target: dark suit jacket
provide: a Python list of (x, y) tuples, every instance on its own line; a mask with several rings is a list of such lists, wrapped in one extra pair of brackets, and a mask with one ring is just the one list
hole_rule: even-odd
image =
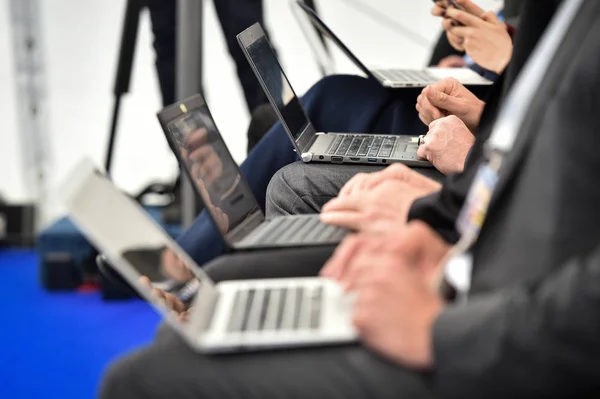
[(408, 220), (418, 219), (423, 220), (435, 229), (449, 242), (455, 242), (458, 237), (454, 224), (476, 172), (482, 158), (484, 145), (489, 137), (496, 120), (497, 113), (505, 94), (512, 86), (516, 78), (535, 47), (560, 4), (558, 0), (541, 1), (535, 0), (528, 0), (524, 6), (520, 27), (515, 38), (513, 57), (509, 66), (506, 71), (494, 85), (488, 97), (476, 136), (476, 140), (467, 158), (463, 173), (449, 176), (440, 192), (415, 201), (409, 213)]
[(553, 395), (582, 394), (600, 387), (600, 307), (600, 220), (597, 209), (600, 202), (600, 185), (596, 184), (600, 169), (600, 1), (584, 0), (584, 4), (554, 59), (521, 128), (515, 146), (505, 161), (500, 174), (500, 179), (479, 239), (473, 249), (472, 293), (467, 304), (449, 307), (436, 322), (435, 333), (436, 386), (442, 395), (452, 397), (545, 397)]

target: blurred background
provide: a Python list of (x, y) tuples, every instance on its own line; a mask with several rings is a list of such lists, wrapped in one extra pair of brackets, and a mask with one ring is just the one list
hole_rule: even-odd
[[(0, 204), (30, 204), (37, 208), (33, 231), (39, 232), (65, 215), (58, 199), (58, 185), (72, 166), (84, 155), (101, 165), (105, 160), (114, 101), (113, 91), (127, 0), (46, 0), (40, 1), (0, 0)], [(26, 248), (15, 251), (0, 249), (0, 376), (0, 398), (93, 397), (101, 371), (113, 357), (152, 338), (158, 319), (146, 305), (138, 301), (106, 301), (97, 292), (53, 290), (45, 287), (36, 252)], [(440, 21), (430, 16), (431, 0), (315, 0), (321, 16), (361, 59), (383, 66), (425, 67), (440, 33)], [(155, 116), (162, 104), (156, 70), (151, 22), (148, 10), (142, 9), (129, 91), (122, 100), (112, 164), (112, 178), (119, 188), (134, 195), (153, 181), (174, 181), (179, 172)], [(251, 118), (214, 7), (213, 1), (203, 1), (203, 88), (215, 119), (236, 161), (242, 162), (246, 155), (246, 133)], [(294, 87), (300, 96), (323, 76), (288, 0), (264, 0), (265, 22), (282, 63)], [(27, 44), (20, 35), (24, 16), (14, 12), (19, 3), (31, 6), (36, 37), (35, 91), (27, 90), (27, 68), (19, 58)], [(330, 46), (335, 73), (360, 73), (344, 56)], [(26, 94), (36, 98), (36, 123), (32, 122), (24, 101)], [(497, 10), (503, 3), (498, 0), (479, 0), (478, 4), (487, 9)]]

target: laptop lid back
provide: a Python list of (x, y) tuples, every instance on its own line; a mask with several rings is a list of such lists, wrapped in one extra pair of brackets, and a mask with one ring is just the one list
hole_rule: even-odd
[[(198, 337), (197, 333), (208, 326), (211, 312), (217, 297), (217, 289), (212, 281), (177, 244), (171, 237), (166, 234), (138, 203), (120, 191), (88, 160), (83, 160), (71, 171), (61, 188), (61, 195), (72, 220), (99, 251), (107, 257), (113, 266), (139, 294), (151, 303), (167, 320), (181, 331), (187, 338)], [(201, 308), (194, 311), (195, 317), (183, 324), (171, 311), (152, 291), (153, 287), (178, 295), (182, 301), (193, 301), (192, 306)], [(142, 276), (148, 277), (146, 281), (142, 281)]]
[(314, 10), (297, 0), (297, 5), (305, 12), (312, 23), (324, 36), (328, 38), (339, 47), (340, 50), (362, 71), (370, 78), (377, 79), (373, 74), (350, 50), (331, 30), (323, 21)]
[(258, 203), (226, 145), (202, 96), (198, 94), (163, 109), (157, 115), (169, 144), (181, 167), (192, 183), (219, 232), (228, 246), (232, 247), (264, 221), (264, 215)]
[[(256, 23), (238, 35), (238, 41), (256, 75), (285, 129), (292, 139), (299, 155), (308, 151), (316, 134), (315, 130), (291, 85), (281, 65), (278, 60), (275, 52), (259, 23)], [(286, 103), (284, 97), (285, 93), (293, 93), (290, 101)]]

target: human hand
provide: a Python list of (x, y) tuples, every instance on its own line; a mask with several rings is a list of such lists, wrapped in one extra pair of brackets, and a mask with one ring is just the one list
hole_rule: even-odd
[(214, 205), (212, 202), (211, 196), (206, 188), (204, 181), (200, 179), (196, 179), (194, 182), (203, 201), (206, 209), (209, 211), (215, 223), (223, 235), (229, 231), (229, 219), (227, 214), (220, 208)]
[(468, 66), (464, 58), (458, 55), (451, 55), (444, 58), (438, 63), (437, 67), (442, 68), (460, 68)]
[[(462, 38), (455, 35), (445, 27), (457, 26), (459, 24), (454, 20), (447, 17), (447, 10), (450, 8), (455, 8), (446, 0), (435, 1), (435, 5), (431, 11), (432, 15), (444, 18), (443, 25), (448, 40), (452, 47), (459, 51), (464, 52), (465, 50)], [(462, 10), (475, 16), (481, 15), (486, 11), (469, 0), (457, 0), (456, 2)]]
[(440, 189), (438, 184), (433, 189), (416, 187), (400, 180), (389, 179), (384, 183), (380, 184), (369, 190), (356, 191), (349, 195), (336, 198), (330, 201), (323, 207), (320, 218), (323, 223), (346, 228), (353, 231), (361, 232), (384, 233), (396, 230), (405, 225), (410, 208), (416, 199), (427, 195)]
[(485, 103), (454, 78), (446, 78), (424, 88), (422, 92), (417, 99), (416, 109), (419, 113), (419, 117), (424, 124), (429, 125), (434, 121), (449, 115), (454, 115), (461, 119), (473, 133), (476, 131), (482, 115)]
[(435, 121), (430, 124), (430, 129), (422, 140), (417, 152), (418, 156), (427, 160), (433, 164), (435, 168), (445, 175), (461, 172), (464, 168), (466, 158), (475, 140), (474, 136), (465, 125), (458, 117), (452, 115)]
[[(512, 39), (508, 31), (505, 23), (499, 20), (495, 13), (489, 11), (476, 15), (450, 7), (446, 12), (447, 17), (443, 23), (443, 27), (448, 33), (448, 37), (452, 36), (452, 40), (457, 43), (460, 43), (460, 47), (469, 55), (474, 62), (485, 69), (499, 74), (503, 72), (512, 57), (513, 47)], [(453, 24), (452, 20), (456, 21), (462, 25)]]
[(398, 227), (386, 235), (364, 234), (349, 235), (337, 248), (333, 255), (320, 272), (321, 276), (335, 279), (346, 285), (347, 289), (353, 289), (355, 283), (361, 274), (369, 272), (370, 268), (378, 267), (377, 262), (370, 261), (369, 256), (375, 253), (383, 255), (399, 262), (405, 258), (409, 260), (412, 268), (418, 270), (426, 284), (432, 287), (437, 287), (440, 263), (451, 248), (439, 235), (423, 222), (413, 221), (402, 227)]
[(421, 277), (418, 271), (413, 269), (409, 259), (400, 260), (378, 253), (371, 253), (364, 261), (378, 265), (368, 272), (357, 276), (353, 283), (356, 299), (353, 309), (353, 322), (364, 345), (396, 363), (419, 369), (429, 369), (434, 366), (433, 343), (433, 329), (435, 321), (446, 305), (438, 293), (431, 288)]
[(150, 291), (151, 296), (169, 310), (171, 311), (173, 316), (184, 322), (188, 320), (189, 314), (184, 303), (175, 295), (164, 291), (160, 289), (153, 286), (151, 280), (145, 276), (141, 276), (139, 279), (139, 283)]
[(183, 260), (178, 257), (170, 248), (166, 248), (161, 255), (161, 270), (164, 275), (179, 282), (185, 282), (189, 280), (194, 277), (193, 273), (192, 273)]
[(201, 179), (208, 185), (214, 183), (223, 173), (223, 166), (220, 158), (211, 144), (208, 143), (208, 134), (206, 128), (200, 128), (186, 135), (184, 142), (187, 154), (187, 160), (190, 166), (191, 172), (194, 179)]
[(438, 190), (441, 186), (439, 183), (421, 174), (401, 163), (395, 163), (382, 170), (371, 173), (360, 173), (351, 178), (342, 188), (338, 194), (338, 198), (354, 195), (357, 192), (369, 192), (377, 186), (390, 180), (394, 180), (406, 183), (412, 186), (433, 191)]

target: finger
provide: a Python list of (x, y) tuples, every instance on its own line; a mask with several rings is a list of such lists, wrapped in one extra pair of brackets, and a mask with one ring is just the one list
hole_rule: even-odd
[(453, 27), (452, 23), (452, 19), (448, 18), (444, 18), (442, 21), (442, 28), (447, 32)]
[(138, 280), (138, 281), (143, 287), (148, 289), (152, 289), (152, 284), (150, 279), (146, 276), (141, 276)]
[(325, 224), (341, 227), (348, 229), (352, 231), (360, 231), (365, 223), (365, 216), (361, 212), (355, 211), (333, 211), (325, 214), (321, 214), (320, 220)]
[(320, 276), (336, 279), (343, 274), (343, 271), (356, 251), (360, 248), (364, 241), (361, 237), (354, 235), (350, 235), (343, 240), (341, 244), (337, 247), (332, 256), (320, 271)]
[(464, 45), (464, 38), (453, 34), (451, 30), (446, 30), (446, 35), (448, 39), (448, 40), (452, 45), (454, 48), (460, 51), (464, 51), (465, 50)]
[(446, 17), (452, 19), (466, 27), (479, 27), (483, 25), (484, 21), (478, 16), (468, 13), (469, 12), (459, 10), (453, 7), (449, 7), (446, 12)]
[(431, 88), (427, 93), (427, 97), (428, 101), (432, 104), (432, 113), (436, 120), (440, 119), (446, 116), (439, 110), (442, 109), (448, 111), (451, 113), (460, 113), (462, 110), (464, 113), (464, 109), (461, 109), (461, 104), (460, 100), (455, 97), (451, 96), (447, 94), (442, 91)]
[(421, 145), (420, 145), (417, 150), (417, 156), (423, 159), (429, 159), (427, 158), (428, 154), (428, 148), (426, 143)]
[(420, 113), (419, 114), (419, 118), (423, 123), (423, 124), (427, 126), (427, 125), (432, 122), (427, 118), (426, 118), (424, 114)]
[(340, 278), (340, 282), (342, 283), (346, 292), (356, 291), (357, 287), (367, 285), (373, 274), (373, 269), (377, 263), (378, 257), (374, 251), (364, 247), (358, 251), (350, 262), (344, 273)]
[(438, 17), (444, 17), (446, 9), (440, 5), (438, 4), (437, 4), (432, 7), (431, 12), (432, 15)]
[(358, 193), (348, 196), (335, 198), (328, 202), (322, 209), (322, 214), (326, 214), (328, 212), (339, 211), (343, 211), (347, 210), (356, 211), (362, 209), (366, 204), (365, 198), (363, 194)]
[(192, 150), (198, 147), (205, 145), (207, 141), (208, 135), (207, 137), (207, 132), (205, 128), (201, 128), (186, 135), (184, 139), (184, 144), (187, 148)]
[(189, 310), (187, 311), (185, 311), (179, 314), (179, 320), (182, 322), (187, 322), (189, 319)]
[(461, 26), (458, 26), (450, 28), (449, 32), (453, 35), (459, 38), (461, 44), (464, 44), (466, 39), (472, 35), (473, 33), (473, 28), (469, 27)]
[(352, 192), (357, 191), (361, 184), (363, 180), (367, 179), (367, 174), (363, 173), (359, 173), (352, 177), (342, 188), (338, 196), (340, 197), (343, 196), (347, 196), (352, 194)]
[(182, 311), (183, 309), (183, 305), (179, 299), (174, 295), (170, 293), (165, 293), (164, 299), (166, 304), (168, 308), (178, 313)]
[(214, 183), (222, 174), (222, 165), (219, 158), (213, 153), (209, 157), (201, 166), (201, 172), (204, 180), (206, 180), (210, 184)]
[(151, 292), (153, 297), (164, 304), (165, 302), (165, 293), (161, 290), (157, 288), (152, 288), (152, 290)]
[(210, 157), (215, 155), (215, 151), (211, 145), (203, 145), (194, 149), (190, 154), (188, 158), (193, 162), (203, 163)]

